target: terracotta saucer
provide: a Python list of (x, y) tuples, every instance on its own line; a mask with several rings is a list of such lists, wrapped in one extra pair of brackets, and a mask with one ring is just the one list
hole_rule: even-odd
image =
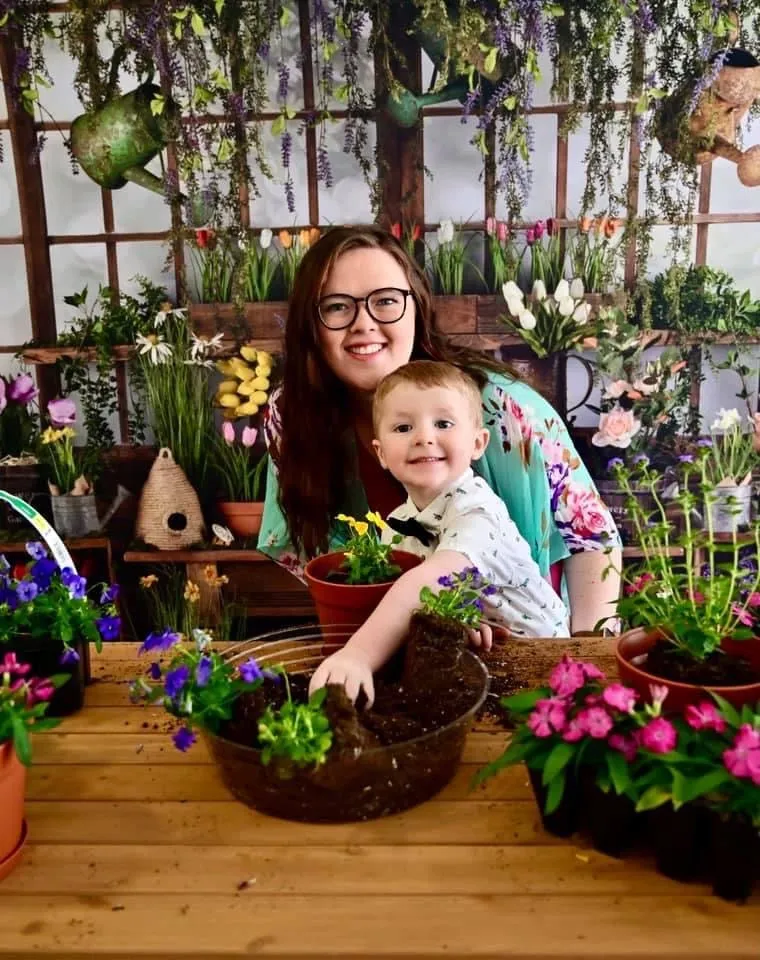
[(26, 820), (23, 820), (21, 836), (18, 844), (10, 854), (0, 862), (0, 880), (4, 879), (14, 868), (18, 863), (21, 858), (28, 834), (28, 826)]

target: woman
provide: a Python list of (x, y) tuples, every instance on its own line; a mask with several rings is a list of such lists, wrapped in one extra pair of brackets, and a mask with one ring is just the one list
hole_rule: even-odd
[(361, 517), (371, 508), (384, 516), (407, 499), (403, 487), (381, 468), (372, 447), (371, 397), (381, 378), (412, 359), (446, 360), (465, 368), (480, 384), (491, 441), (476, 469), (505, 503), (545, 577), (551, 574), (556, 585), (564, 572), (573, 634), (590, 632), (599, 621), (611, 616), (619, 593), (619, 575), (608, 568), (620, 569), (621, 559), (617, 531), (571, 441), (562, 419), (536, 391), (512, 377), (507, 367), (483, 354), (449, 344), (436, 328), (432, 296), (424, 274), (394, 238), (379, 227), (337, 227), (327, 232), (303, 257), (289, 306), (282, 388), (272, 396), (264, 427), (271, 455), (259, 549), (300, 575), (302, 558), (342, 546), (332, 522), (339, 512)]

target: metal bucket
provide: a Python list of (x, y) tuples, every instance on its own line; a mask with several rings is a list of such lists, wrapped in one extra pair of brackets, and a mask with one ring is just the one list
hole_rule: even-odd
[(96, 499), (94, 494), (89, 494), (78, 496), (68, 495), (52, 496), (51, 501), (53, 517), (53, 525), (60, 536), (73, 538), (85, 536), (100, 529), (100, 521), (97, 514)]
[(742, 486), (730, 487), (717, 487), (712, 491), (708, 505), (711, 514), (712, 528), (715, 533), (725, 533), (730, 534), (749, 526), (751, 518), (752, 494), (752, 484), (747, 484)]

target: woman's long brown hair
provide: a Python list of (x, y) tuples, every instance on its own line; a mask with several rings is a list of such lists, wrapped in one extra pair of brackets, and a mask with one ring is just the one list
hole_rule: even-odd
[(318, 341), (317, 302), (333, 264), (344, 253), (355, 248), (375, 248), (387, 252), (404, 268), (416, 307), (415, 336), (411, 359), (428, 359), (448, 361), (467, 370), (483, 387), (487, 370), (510, 373), (508, 366), (475, 351), (450, 344), (437, 329), (432, 294), (425, 275), (396, 239), (381, 227), (333, 227), (305, 254), (296, 276), (286, 324), (283, 383), (278, 405), (281, 422), (281, 440), (278, 448), (271, 450), (279, 473), (279, 503), (285, 516), (293, 546), (311, 556), (328, 549), (328, 536), (333, 516), (345, 508), (345, 499), (354, 462), (350, 455), (351, 397), (345, 385), (336, 377), (325, 362)]

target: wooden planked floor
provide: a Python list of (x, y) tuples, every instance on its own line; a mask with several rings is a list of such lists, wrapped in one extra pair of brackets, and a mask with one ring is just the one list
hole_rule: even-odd
[[(480, 720), (468, 740), (463, 764), (452, 782), (435, 800), (405, 813), (368, 823), (320, 826), (290, 823), (262, 816), (230, 798), (201, 742), (183, 756), (172, 747), (164, 713), (129, 704), (126, 684), (142, 669), (133, 644), (111, 644), (93, 661), (96, 678), (83, 711), (37, 739), (27, 788), (30, 841), (21, 866), (0, 885), (0, 957), (122, 960), (182, 957), (192, 960), (257, 956), (287, 958), (495, 958), (572, 958), (702, 960), (760, 957), (760, 896), (741, 908), (713, 898), (705, 886), (677, 884), (658, 875), (644, 854), (617, 861), (589, 849), (582, 840), (562, 841), (543, 832), (523, 769), (512, 769), (473, 792), (469, 782), (480, 765), (500, 754), (508, 735), (493, 719)], [(564, 649), (579, 650), (612, 673), (611, 641), (516, 643), (489, 658), (494, 677), (525, 684), (541, 681)]]

